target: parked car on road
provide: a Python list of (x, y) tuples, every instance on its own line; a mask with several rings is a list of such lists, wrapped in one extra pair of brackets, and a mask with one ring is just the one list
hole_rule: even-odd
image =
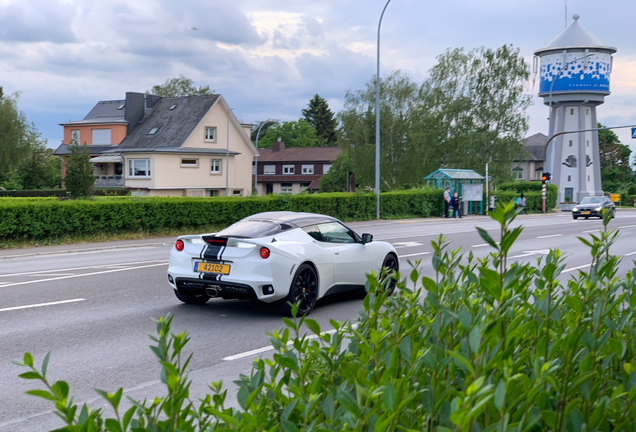
[(604, 208), (611, 212), (612, 219), (613, 217), (614, 219), (616, 210), (615, 205), (608, 197), (604, 196), (598, 197), (584, 197), (572, 210), (572, 216), (575, 220), (583, 216), (586, 220), (590, 217), (597, 217), (602, 218), (602, 211)]
[[(399, 262), (396, 250), (389, 242), (374, 241), (371, 234), (360, 235), (333, 217), (319, 214), (288, 212), (265, 212), (248, 217), (217, 233), (200, 235), (185, 235), (178, 238), (170, 253), (168, 280), (178, 299), (188, 304), (203, 304), (213, 297), (228, 299), (248, 299), (277, 304), (282, 313), (291, 314), (291, 304), (299, 303), (299, 314), (307, 314), (313, 309), (317, 300), (326, 295), (346, 290), (364, 288), (367, 273), (384, 269), (393, 274), (399, 270)], [(395, 289), (396, 279), (386, 275), (392, 279), (385, 282), (391, 292)]]

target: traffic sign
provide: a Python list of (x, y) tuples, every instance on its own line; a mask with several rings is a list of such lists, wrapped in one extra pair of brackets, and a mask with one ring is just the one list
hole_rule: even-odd
[(632, 139), (636, 139), (636, 127), (633, 127), (631, 130), (632, 135)]

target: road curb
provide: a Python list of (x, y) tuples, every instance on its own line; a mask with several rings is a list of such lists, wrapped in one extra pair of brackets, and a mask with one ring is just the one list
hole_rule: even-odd
[(103, 246), (92, 248), (71, 249), (67, 250), (35, 252), (20, 254), (1, 256), (0, 254), (0, 260), (8, 259), (23, 258), (63, 254), (79, 253), (86, 252), (93, 252), (105, 250), (130, 249), (141, 248), (151, 246), (164, 245), (169, 244), (164, 241), (160, 242), (151, 242), (147, 243), (126, 245), (110, 246)]

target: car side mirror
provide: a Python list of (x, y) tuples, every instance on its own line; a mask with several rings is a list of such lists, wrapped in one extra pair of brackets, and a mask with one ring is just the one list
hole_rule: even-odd
[(369, 243), (373, 241), (373, 235), (368, 233), (363, 233), (361, 239), (362, 237), (362, 244), (364, 244)]

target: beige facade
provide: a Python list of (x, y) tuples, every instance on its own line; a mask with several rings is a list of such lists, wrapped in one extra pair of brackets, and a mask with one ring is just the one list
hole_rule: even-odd
[[(252, 192), (252, 161), (257, 152), (247, 133), (248, 125), (241, 125), (232, 112), (228, 112), (226, 102), (220, 97), (189, 135), (178, 151), (152, 150), (145, 153), (129, 152), (123, 153), (125, 186), (140, 195), (159, 196), (224, 196), (226, 192), (226, 173), (229, 196), (249, 196)], [(226, 157), (226, 149), (228, 145), (228, 113), (230, 117), (229, 126), (229, 152), (240, 153)], [(187, 152), (188, 147), (193, 152)]]

